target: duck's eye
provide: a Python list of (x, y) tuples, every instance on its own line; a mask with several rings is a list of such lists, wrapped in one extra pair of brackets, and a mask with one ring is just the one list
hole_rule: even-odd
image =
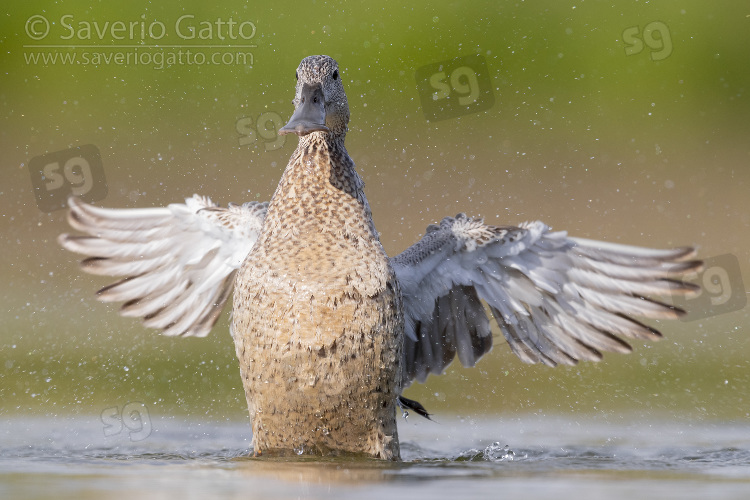
[(338, 70), (335, 70), (333, 73), (332, 77), (335, 81), (337, 79), (339, 74), (338, 75)]

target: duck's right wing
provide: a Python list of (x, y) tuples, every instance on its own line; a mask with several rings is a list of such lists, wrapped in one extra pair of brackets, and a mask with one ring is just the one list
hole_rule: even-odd
[(107, 302), (125, 302), (120, 312), (124, 316), (142, 317), (145, 326), (163, 330), (164, 335), (195, 336), (202, 337), (207, 335), (217, 320), (233, 288), (235, 274), (257, 240), (267, 209), (267, 203), (253, 202), (220, 208), (205, 197), (195, 195), (183, 204), (172, 204), (167, 207), (135, 209), (110, 209), (95, 207), (74, 198), (69, 199), (68, 224), (87, 235), (62, 234), (57, 241), (66, 249), (89, 257), (80, 262), (82, 269), (92, 274), (123, 277), (118, 281), (97, 291), (98, 299)]
[(599, 360), (604, 352), (629, 352), (631, 348), (621, 337), (654, 340), (661, 336), (657, 330), (638, 321), (631, 316), (659, 319), (677, 318), (685, 312), (648, 297), (694, 293), (698, 288), (679, 279), (701, 267), (693, 248), (658, 250), (568, 237), (565, 232), (553, 232), (541, 221), (497, 228), (461, 214), (429, 227), (422, 239), (391, 260), (402, 291), (405, 312), (406, 330), (403, 365), (403, 383), (405, 387), (413, 379), (423, 382), (430, 373), (440, 374), (456, 356), (464, 366), (471, 366), (493, 346), (490, 325), (482, 300), (487, 303), (510, 347), (523, 362), (549, 364), (574, 364), (579, 360)]

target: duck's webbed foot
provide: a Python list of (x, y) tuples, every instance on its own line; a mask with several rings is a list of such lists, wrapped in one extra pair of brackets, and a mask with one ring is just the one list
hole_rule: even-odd
[(417, 401), (406, 398), (403, 396), (398, 396), (397, 402), (402, 411), (404, 418), (408, 418), (408, 410), (412, 410), (423, 417), (427, 419), (432, 421), (431, 416), (422, 404)]

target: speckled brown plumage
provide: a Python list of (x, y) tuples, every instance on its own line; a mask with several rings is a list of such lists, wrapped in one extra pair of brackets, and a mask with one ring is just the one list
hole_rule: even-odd
[[(270, 203), (260, 236), (237, 276), (233, 315), (233, 334), (253, 426), (253, 442), (256, 453), (290, 451), (314, 453), (348, 452), (364, 453), (387, 459), (399, 459), (396, 414), (403, 329), (402, 306), (397, 281), (376, 231), (361, 180), (343, 144), (349, 115), (344, 96), (333, 100), (343, 111), (326, 110), (326, 124), (331, 132), (316, 132), (302, 136)], [(299, 67), (300, 81), (337, 85), (330, 80), (335, 63), (331, 59), (306, 58)], [(317, 62), (321, 72), (313, 71)]]

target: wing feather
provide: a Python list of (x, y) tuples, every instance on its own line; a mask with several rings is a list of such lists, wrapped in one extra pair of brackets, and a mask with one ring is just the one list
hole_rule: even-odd
[(404, 296), (406, 324), (404, 385), (415, 379), (422, 383), (430, 373), (440, 374), (456, 356), (464, 366), (473, 366), (492, 346), (489, 321), (480, 300), (487, 303), (512, 351), (525, 363), (574, 364), (580, 360), (598, 361), (604, 352), (631, 352), (631, 346), (620, 337), (656, 341), (662, 334), (630, 316), (657, 319), (675, 319), (685, 312), (650, 297), (695, 293), (697, 286), (681, 281), (681, 277), (700, 268), (702, 263), (694, 259), (695, 249), (687, 247), (659, 250), (568, 237), (564, 231), (553, 232), (541, 221), (502, 227), (486, 225), (480, 220), (460, 214), (429, 227), (423, 239), (391, 260)]
[(92, 206), (72, 197), (69, 201), (68, 224), (85, 235), (60, 235), (59, 242), (66, 249), (87, 256), (81, 263), (82, 269), (90, 274), (122, 277), (119, 281), (99, 289), (98, 299), (107, 302), (124, 302), (120, 312), (123, 316), (141, 317), (145, 326), (162, 330), (165, 335), (206, 336), (219, 317), (232, 291), (236, 271), (249, 253), (258, 237), (267, 209), (267, 203), (252, 202), (241, 205), (230, 204), (227, 208), (217, 207), (209, 198), (196, 195), (182, 203), (160, 208), (111, 209)]

